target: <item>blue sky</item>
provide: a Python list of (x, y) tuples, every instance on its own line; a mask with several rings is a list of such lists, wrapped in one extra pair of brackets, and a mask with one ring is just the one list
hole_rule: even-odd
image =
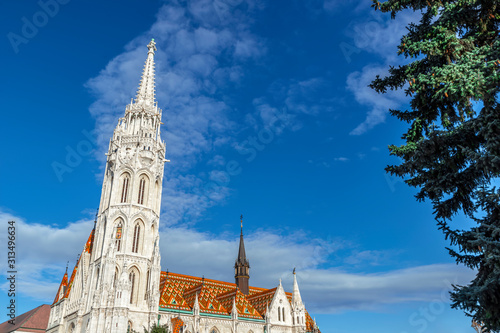
[[(385, 75), (388, 65), (406, 61), (396, 56), (396, 46), (407, 22), (418, 20), (418, 13), (404, 13), (394, 20), (370, 8), (370, 1), (296, 0), (283, 1), (249, 0), (136, 1), (59, 1), (57, 7), (46, 7), (34, 1), (26, 3), (9, 0), (0, 5), (5, 17), (1, 21), (3, 117), (0, 127), (2, 138), (0, 220), (16, 219), (18, 232), (18, 313), (52, 301), (68, 260), (72, 268), (91, 230), (100, 195), (105, 156), (111, 132), (137, 89), (150, 38), (156, 38), (157, 99), (163, 111), (163, 135), (170, 161), (165, 168), (161, 224), (162, 267), (171, 271), (233, 281), (232, 263), (236, 257), (240, 214), (244, 215), (247, 254), (251, 263), (251, 285), (273, 288), (282, 277), (285, 289), (291, 291), (291, 270), (296, 266), (303, 300), (323, 332), (473, 332), (469, 320), (459, 311), (449, 309), (447, 295), (451, 283), (468, 283), (474, 273), (455, 265), (444, 248), (447, 244), (434, 224), (431, 205), (414, 201), (415, 192), (398, 179), (385, 174), (384, 166), (398, 161), (388, 155), (387, 145), (400, 143), (405, 126), (388, 116), (387, 109), (407, 107), (408, 100), (401, 91), (380, 96), (366, 87), (377, 74)], [(6, 271), (6, 258), (1, 256), (1, 275)], [(467, 221), (458, 219), (457, 226), (467, 226)], [(2, 305), (9, 301), (3, 292)], [(5, 226), (0, 234), (5, 241)]]

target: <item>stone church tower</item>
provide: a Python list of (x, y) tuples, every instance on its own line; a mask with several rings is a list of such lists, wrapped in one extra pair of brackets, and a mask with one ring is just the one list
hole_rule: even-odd
[(160, 270), (159, 223), (163, 174), (165, 159), (165, 143), (161, 140), (160, 131), (162, 113), (155, 100), (154, 64), (155, 44), (153, 39), (148, 45), (148, 53), (137, 95), (126, 108), (124, 117), (120, 118), (110, 141), (99, 208), (94, 227), (70, 276), (64, 275), (51, 308), (47, 333), (121, 333), (148, 330), (156, 323), (166, 327), (173, 333), (294, 333), (319, 332), (317, 325), (306, 310), (300, 294), (295, 272), (293, 276), (293, 293), (286, 293), (280, 281), (279, 285), (272, 289), (249, 286), (249, 264), (244, 245), (242, 225), (241, 230), (238, 256), (235, 262), (235, 284)]
[[(155, 44), (153, 39), (148, 45), (148, 53), (137, 95), (126, 108), (124, 117), (120, 118), (117, 126), (110, 141), (97, 221), (88, 243), (89, 247), (84, 250), (79, 260), (76, 276), (72, 277), (72, 284), (62, 289), (79, 288), (70, 294), (68, 290), (61, 290), (60, 294), (68, 294), (66, 306), (53, 307), (48, 332), (66, 332), (66, 321), (71, 320), (74, 332), (127, 332), (132, 322), (141, 323), (147, 327), (157, 320), (160, 293), (157, 287), (160, 283), (159, 220), (161, 201), (161, 194), (165, 156), (165, 143), (161, 140), (160, 129), (162, 112), (155, 101), (154, 62)], [(64, 316), (74, 310), (78, 310), (72, 319)]]

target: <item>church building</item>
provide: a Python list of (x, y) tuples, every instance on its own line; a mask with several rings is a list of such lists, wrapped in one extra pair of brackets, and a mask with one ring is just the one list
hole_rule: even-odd
[(249, 284), (250, 266), (245, 252), (243, 230), (241, 229), (239, 249), (235, 265), (235, 283), (226, 282), (165, 271), (160, 268), (160, 252), (159, 225), (166, 145), (161, 139), (160, 129), (162, 112), (155, 99), (154, 55), (156, 50), (154, 39), (147, 45), (148, 53), (136, 98), (126, 107), (124, 116), (120, 118), (110, 140), (99, 208), (94, 227), (70, 276), (65, 272), (51, 308), (46, 332), (52, 333), (101, 332), (122, 333), (149, 330), (155, 325), (167, 326), (170, 333), (230, 333), (319, 332), (317, 325), (307, 312), (302, 301), (294, 270), (292, 293), (285, 292), (280, 280), (276, 287), (271, 289), (254, 287)]

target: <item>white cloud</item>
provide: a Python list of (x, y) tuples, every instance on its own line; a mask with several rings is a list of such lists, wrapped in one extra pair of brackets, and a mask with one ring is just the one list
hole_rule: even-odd
[[(286, 290), (292, 291), (292, 269), (296, 266), (300, 289), (309, 311), (328, 313), (350, 310), (374, 310), (387, 305), (411, 302), (429, 302), (442, 297), (450, 290), (450, 283), (463, 284), (473, 278), (475, 272), (452, 264), (438, 264), (389, 270), (377, 273), (350, 272), (340, 269), (325, 269), (321, 266), (328, 261), (330, 256), (340, 250), (348, 249), (349, 245), (341, 240), (314, 238), (302, 231), (287, 235), (279, 230), (262, 230), (245, 236), (247, 255), (251, 264), (251, 285), (268, 288), (276, 287), (281, 277)], [(93, 226), (92, 221), (80, 220), (64, 227), (48, 226), (30, 223), (19, 217), (0, 211), (0, 221), (16, 220), (18, 233), (19, 289), (23, 294), (44, 302), (52, 302), (63, 274), (66, 261), (70, 260), (71, 271), (77, 253), (81, 251)], [(238, 247), (238, 235), (217, 235), (174, 226), (162, 229), (160, 236), (160, 246), (162, 258), (162, 269), (180, 273), (228, 281), (233, 281), (233, 267)], [(379, 251), (356, 252), (352, 257), (358, 260), (368, 260), (380, 255)], [(5, 273), (5, 258), (0, 258), (0, 269)], [(0, 237), (6, 239), (5, 227)], [(0, 287), (5, 290), (5, 282)]]
[(388, 92), (384, 94), (379, 94), (367, 86), (379, 75), (382, 77), (387, 76), (389, 65), (395, 66), (408, 62), (401, 56), (397, 57), (397, 46), (400, 42), (401, 37), (407, 32), (406, 27), (410, 22), (418, 22), (421, 16), (420, 12), (405, 11), (397, 15), (395, 20), (391, 20), (389, 14), (384, 14), (378, 11), (376, 12), (371, 9), (366, 9), (371, 11), (364, 21), (351, 24), (346, 31), (346, 35), (353, 39), (356, 48), (378, 56), (382, 59), (383, 64), (369, 64), (361, 70), (349, 74), (347, 78), (347, 89), (353, 93), (356, 101), (362, 105), (369, 107), (365, 120), (350, 132), (351, 135), (360, 135), (366, 132), (385, 121), (389, 109), (397, 109), (408, 101), (402, 90)]
[(385, 94), (379, 94), (368, 86), (375, 78), (377, 74), (382, 77), (387, 74), (388, 66), (366, 65), (361, 72), (355, 72), (348, 75), (347, 82), (347, 89), (352, 92), (357, 102), (370, 108), (367, 114), (365, 121), (360, 124), (349, 133), (352, 135), (359, 135), (364, 133), (381, 123), (385, 122), (389, 109), (397, 109), (406, 99), (403, 90), (394, 91), (390, 90)]
[[(190, 174), (197, 163), (210, 163), (209, 159), (219, 147), (232, 145), (237, 126), (230, 117), (232, 108), (222, 96), (226, 96), (222, 89), (238, 83), (245, 74), (242, 64), (250, 60), (254, 60), (264, 55), (266, 51), (265, 42), (250, 32), (250, 13), (261, 5), (257, 0), (194, 0), (185, 8), (177, 1), (171, 1), (159, 10), (156, 21), (147, 32), (128, 43), (123, 53), (117, 56), (95, 77), (89, 80), (86, 85), (97, 99), (90, 107), (90, 112), (95, 119), (99, 148), (96, 156), (104, 164), (104, 155), (110, 137), (119, 117), (123, 116), (126, 105), (135, 94), (146, 55), (148, 38), (154, 37), (158, 50), (155, 55), (156, 71), (156, 99), (164, 110), (163, 119), (164, 125), (162, 137), (167, 143), (167, 156), (172, 162), (165, 167), (163, 218), (170, 225), (182, 221), (196, 219), (207, 207), (224, 200), (229, 191), (225, 186), (206, 196), (205, 186), (212, 185), (206, 175)], [(184, 174), (182, 183), (176, 179), (180, 173)], [(220, 166), (211, 164), (216, 170)]]
[[(74, 265), (86, 242), (93, 226), (93, 221), (83, 220), (68, 223), (64, 228), (33, 223), (28, 224), (23, 218), (5, 212), (0, 210), (0, 220), (5, 226), (7, 221), (15, 221), (16, 231), (16, 268), (18, 272), (17, 290), (36, 299), (48, 302), (54, 298), (65, 268), (66, 262), (70, 260), (70, 268)], [(7, 252), (1, 250), (0, 271), (4, 274), (7, 270)], [(0, 234), (1, 244), (7, 244), (7, 228), (2, 228)], [(6, 290), (7, 285), (4, 279), (0, 285), (1, 289)]]
[(379, 55), (387, 62), (395, 63), (400, 61), (404, 58), (397, 56), (397, 45), (399, 45), (401, 37), (408, 32), (406, 28), (410, 22), (418, 22), (421, 16), (420, 12), (404, 11), (398, 14), (395, 19), (390, 19), (390, 13), (383, 13), (375, 10), (368, 4), (365, 10), (370, 12), (362, 17), (366, 18), (361, 22), (354, 22), (347, 27), (346, 31), (346, 35), (353, 39), (355, 46), (360, 49), (367, 52)]

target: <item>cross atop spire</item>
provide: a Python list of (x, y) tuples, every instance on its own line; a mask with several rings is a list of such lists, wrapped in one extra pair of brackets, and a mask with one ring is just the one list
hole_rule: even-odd
[(136, 104), (142, 104), (146, 106), (153, 106), (155, 101), (155, 89), (154, 66), (154, 54), (156, 50), (156, 44), (153, 38), (148, 45), (148, 53), (146, 61), (144, 67), (141, 80), (135, 101)]

